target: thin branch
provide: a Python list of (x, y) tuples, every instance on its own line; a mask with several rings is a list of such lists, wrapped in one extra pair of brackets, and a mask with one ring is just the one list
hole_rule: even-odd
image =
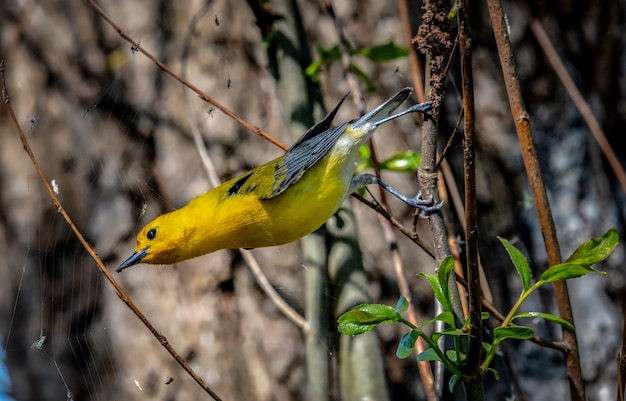
[(544, 29), (541, 23), (538, 19), (531, 19), (529, 23), (530, 27), (543, 51), (566, 90), (581, 114), (592, 134), (605, 156), (621, 186), (624, 193), (626, 193), (626, 174), (618, 158), (610, 144), (605, 134), (587, 102), (582, 95), (571, 77)]
[[(508, 23), (505, 18), (500, 0), (487, 0), (490, 15), (502, 68), (504, 80), (525, 166), (526, 172), (536, 205), (539, 221), (547, 252), (549, 267), (561, 263), (561, 255), (555, 227), (534, 144), (529, 115), (525, 108), (510, 41)], [(563, 341), (569, 345), (565, 357), (570, 385), (571, 397), (573, 401), (584, 401), (586, 397), (579, 356), (579, 351), (575, 331), (563, 328)], [(573, 313), (566, 282), (557, 280), (554, 284), (556, 302), (561, 317), (574, 325)]]
[(472, 69), (472, 52), (467, 4), (466, 0), (458, 0), (458, 14), (459, 40), (461, 59), (462, 86), (464, 105), (464, 167), (466, 227), (465, 231), (466, 245), (466, 258), (468, 282), (469, 310), (469, 347), (467, 357), (468, 362), (463, 369), (463, 381), (469, 398), (473, 400), (484, 399), (483, 374), (481, 368), (482, 352), (481, 286), (478, 259), (478, 231), (476, 198), (475, 141), (474, 118), (475, 114), (474, 105), (474, 89)]
[[(397, 242), (397, 238), (390, 219), (378, 212), (378, 217), (385, 240), (389, 246), (391, 260), (400, 294), (408, 301), (407, 319), (417, 325), (419, 321), (417, 312), (413, 303), (409, 285)], [(353, 72), (350, 68), (350, 57), (347, 51), (347, 40), (342, 29), (341, 22), (334, 12), (332, 0), (325, 0), (326, 7), (334, 21), (342, 56), (341, 58), (343, 67), (355, 99), (363, 99), (362, 93)], [(429, 363), (417, 361), (418, 368), (428, 401), (438, 401), (432, 370)], [(376, 176), (381, 176), (376, 150), (371, 139), (368, 143)], [(413, 77), (418, 86), (418, 98), (423, 99), (424, 95), (423, 86), (420, 76), (419, 67), (413, 66)], [(386, 193), (380, 188), (379, 196), (381, 205), (383, 210), (389, 210)], [(414, 346), (414, 352), (418, 355), (425, 350), (425, 344), (419, 337)], [(408, 19), (408, 13), (405, 6), (403, 20), (406, 28), (407, 23), (410, 35), (410, 23)], [(412, 64), (420, 64), (414, 49), (412, 45)], [(361, 100), (361, 114), (365, 113), (365, 109)], [(400, 0), (401, 5), (406, 5), (404, 0)]]
[[(286, 302), (274, 288), (261, 268), (253, 253), (244, 249), (240, 249), (241, 253), (256, 281), (267, 296), (282, 313), (297, 326), (306, 332), (308, 329), (308, 324), (305, 318), (301, 315)], [(205, 146), (195, 117), (191, 110), (189, 98), (189, 92), (185, 90), (184, 97), (188, 112), (188, 120), (190, 125), (195, 147), (199, 155), (212, 186), (215, 187), (219, 185), (220, 181), (215, 168)], [(201, 18), (209, 9), (210, 3), (205, 3), (198, 13), (195, 14), (190, 24), (183, 42), (183, 47), (181, 65), (181, 78), (186, 79), (188, 55), (194, 29)]]
[[(412, 44), (409, 48), (409, 58), (411, 70), (411, 76), (413, 84), (416, 90), (417, 101), (421, 103), (425, 101), (424, 78), (424, 72), (422, 64), (418, 56), (416, 47)], [(414, 35), (411, 26), (409, 8), (409, 0), (399, 0), (399, 10), (404, 30), (410, 42)]]
[(622, 339), (621, 350), (617, 357), (618, 372), (617, 395), (617, 401), (624, 401), (625, 397), (626, 383), (626, 303), (624, 306), (624, 313), (622, 317), (623, 321), (622, 334)]
[[(427, 79), (426, 92), (433, 104), (432, 117), (425, 120), (421, 131), (422, 145), (421, 149), (422, 161), (418, 171), (418, 179), (424, 196), (431, 199), (435, 202), (439, 202), (440, 198), (437, 181), (438, 175), (436, 163), (437, 149), (437, 124), (440, 105), (443, 99), (443, 85), (447, 74), (446, 66), (449, 62), (451, 50), (454, 46), (451, 37), (451, 28), (447, 18), (449, 6), (447, 1), (439, 0), (425, 0), (424, 5), (424, 11), (423, 20), (413, 41), (426, 56), (426, 75)], [(448, 237), (442, 212), (430, 214), (429, 223), (435, 249), (435, 259), (438, 267), (445, 257), (451, 254), (448, 244)], [(450, 275), (449, 292), (455, 317), (461, 324), (464, 320), (463, 309), (456, 279), (456, 275)], [(444, 365), (438, 361), (435, 366), (437, 393), (442, 394), (444, 375)], [(444, 311), (441, 303), (436, 303), (435, 307), (437, 315)], [(436, 331), (443, 331), (443, 322), (436, 322)], [(445, 348), (442, 336), (439, 341), (441, 349)]]
[(271, 284), (262, 270), (256, 259), (250, 250), (240, 249), (241, 252), (256, 280), (269, 298), (286, 317), (294, 323), (306, 333), (308, 331), (309, 325), (305, 318), (303, 317), (290, 306), (278, 293)]
[(406, 237), (412, 241), (431, 257), (434, 259), (435, 257), (434, 251), (417, 236), (408, 230), (400, 223), (379, 203), (370, 201), (355, 193), (353, 196), (364, 204), (372, 209), (386, 219), (399, 231)]
[(29, 143), (20, 126), (13, 109), (6, 85), (5, 76), (5, 68), (4, 61), (0, 61), (0, 77), (2, 85), (2, 94), (3, 100), (8, 110), (14, 125), (18, 133), (24, 148), (49, 195), (56, 210), (63, 218), (74, 233), (79, 241), (92, 258), (102, 273), (114, 288), (118, 296), (131, 310), (148, 329), (159, 342), (191, 377), (216, 401), (221, 401), (221, 399), (204, 381), (175, 350), (169, 343), (165, 336), (160, 333), (143, 314), (109, 272), (94, 248), (89, 244), (75, 225), (70, 217), (58, 199), (48, 180), (44, 174), (31, 148)]
[(124, 32), (97, 4), (94, 0), (87, 0), (93, 9), (125, 40), (132, 44), (133, 51), (142, 53), (162, 70), (169, 75), (196, 93), (201, 99), (215, 107), (247, 129), (264, 138), (285, 151), (289, 148), (284, 144), (259, 128), (248, 123), (224, 106), (209, 96), (193, 84), (172, 71), (169, 67), (164, 64), (149, 52), (137, 42)]
[[(563, 352), (567, 352), (568, 348), (568, 345), (561, 341), (553, 341), (536, 336), (533, 336), (530, 340), (538, 345), (557, 350)], [(505, 319), (505, 316), (500, 313), (490, 301), (483, 297), (481, 300), (482, 306), (491, 314), (493, 318), (502, 323)], [(465, 288), (467, 288), (468, 284), (464, 277), (456, 274), (456, 279), (459, 284)], [(517, 326), (513, 323), (510, 323), (509, 326)]]

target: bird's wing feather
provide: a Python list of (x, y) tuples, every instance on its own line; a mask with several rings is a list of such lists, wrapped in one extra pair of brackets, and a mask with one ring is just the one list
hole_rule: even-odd
[(310, 128), (299, 138), (294, 142), (288, 151), (289, 151), (299, 146), (310, 139), (323, 133), (329, 129), (337, 112), (349, 94), (348, 92), (337, 104), (333, 110), (329, 113), (320, 121)]
[(274, 181), (271, 193), (263, 199), (270, 199), (282, 193), (290, 186), (298, 182), (298, 181), (306, 171), (316, 164), (319, 160), (325, 156), (345, 130), (349, 123), (345, 123), (340, 126), (326, 130), (323, 134), (315, 136), (311, 138), (288, 151), (283, 159), (275, 166)]
[(281, 194), (292, 185), (298, 182), (306, 171), (312, 167), (326, 155), (351, 123), (356, 127), (370, 122), (375, 123), (385, 118), (405, 100), (411, 93), (411, 88), (404, 88), (393, 97), (359, 119), (348, 122), (334, 128), (329, 128), (336, 113), (347, 96), (344, 96), (334, 109), (322, 120), (305, 132), (280, 159), (273, 163), (274, 171), (274, 178), (272, 186), (265, 185), (255, 188), (255, 192), (260, 199), (271, 199)]
[(280, 161), (274, 165), (274, 178), (271, 188), (257, 188), (255, 191), (260, 199), (271, 199), (279, 195), (292, 185), (298, 182), (304, 173), (318, 162), (332, 147), (344, 131), (348, 123), (345, 123), (339, 127), (329, 128), (338, 110), (348, 95), (347, 93), (326, 117), (309, 129), (293, 144)]

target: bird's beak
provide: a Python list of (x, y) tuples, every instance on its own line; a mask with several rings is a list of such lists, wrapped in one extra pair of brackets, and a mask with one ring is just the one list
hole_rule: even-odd
[(116, 272), (120, 272), (124, 269), (128, 267), (132, 266), (141, 262), (147, 253), (149, 248), (150, 247), (146, 247), (134, 253), (116, 268)]

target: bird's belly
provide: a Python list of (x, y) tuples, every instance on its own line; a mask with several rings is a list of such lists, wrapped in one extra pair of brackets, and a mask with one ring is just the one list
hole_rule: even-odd
[(299, 181), (291, 186), (283, 193), (273, 199), (265, 200), (259, 199), (253, 195), (246, 196), (245, 206), (241, 208), (238, 224), (231, 224), (235, 229), (228, 234), (229, 248), (254, 248), (281, 245), (295, 241), (312, 232), (324, 224), (327, 219), (331, 217), (341, 204), (348, 189), (351, 175), (336, 173), (337, 169), (327, 169), (326, 163), (322, 162), (307, 171)]

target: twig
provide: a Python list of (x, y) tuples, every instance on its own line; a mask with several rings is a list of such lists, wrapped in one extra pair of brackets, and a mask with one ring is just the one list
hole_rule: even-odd
[(203, 100), (221, 111), (247, 129), (266, 139), (284, 150), (289, 148), (284, 144), (259, 128), (248, 123), (224, 106), (209, 96), (194, 85), (174, 72), (149, 52), (137, 42), (136, 42), (119, 27), (96, 3), (94, 0), (87, 0), (93, 9), (125, 40), (132, 44), (135, 50), (142, 53), (162, 70), (169, 75), (196, 93)]
[[(407, 319), (417, 325), (419, 321), (412, 299), (411, 293), (397, 243), (397, 238), (389, 217), (378, 212), (378, 218), (386, 241), (389, 246), (391, 259), (400, 294), (408, 300)], [(331, 0), (325, 0), (326, 8), (333, 19), (339, 42), (339, 47), (342, 55), (341, 59), (343, 67), (355, 99), (360, 100), (361, 115), (365, 112), (363, 97), (354, 74), (350, 69), (350, 57), (347, 51), (347, 42), (340, 21), (335, 14)], [(428, 362), (417, 361), (418, 367), (424, 388), (429, 401), (436, 401), (438, 398), (436, 393), (432, 371)], [(419, 61), (413, 48), (412, 61), (416, 62), (412, 69), (414, 81), (418, 82), (418, 98), (423, 99), (424, 94), (418, 65)], [(381, 173), (375, 148), (371, 139), (368, 143), (370, 150), (372, 162), (376, 176), (380, 177)], [(386, 193), (381, 188), (379, 195), (381, 209), (388, 210)], [(417, 355), (426, 350), (422, 339), (418, 338), (414, 348)], [(405, 6), (405, 14), (403, 20), (410, 30), (410, 25)], [(400, 0), (400, 4), (404, 4), (404, 0)]]
[[(308, 324), (305, 318), (292, 308), (280, 295), (274, 288), (261, 268), (253, 253), (243, 249), (239, 249), (255, 279), (264, 292), (279, 310), (291, 321), (306, 332), (308, 329)], [(198, 125), (189, 103), (189, 91), (184, 91), (184, 98), (187, 106), (188, 116), (195, 147), (203, 164), (212, 186), (215, 187), (219, 185), (220, 181), (210, 157), (204, 145)], [(191, 42), (193, 31), (203, 15), (209, 10), (210, 3), (205, 3), (201, 10), (196, 13), (192, 19), (183, 42), (183, 49), (181, 59), (181, 77), (186, 80), (187, 64), (187, 58)]]
[[(542, 338), (537, 336), (534, 336), (529, 340), (535, 343), (542, 346), (553, 349), (563, 352), (567, 352), (568, 346), (564, 342), (560, 341), (553, 341)], [(500, 322), (504, 322), (505, 316), (500, 313), (490, 301), (483, 297), (481, 300), (482, 305), (486, 310), (490, 312), (494, 319), (498, 320)], [(468, 284), (464, 277), (456, 274), (456, 279), (459, 284), (465, 288), (467, 288)], [(514, 323), (510, 323), (509, 326), (517, 326)]]
[(405, 236), (412, 241), (431, 257), (434, 259), (435, 257), (434, 251), (418, 237), (409, 231), (400, 223), (379, 203), (370, 201), (355, 193), (353, 196), (364, 204), (369, 207), (375, 211), (390, 222), (393, 226)]
[(464, 170), (466, 227), (465, 231), (469, 305), (469, 348), (467, 352), (467, 363), (463, 368), (463, 381), (468, 398), (476, 401), (484, 399), (483, 373), (481, 368), (482, 354), (481, 286), (478, 262), (478, 231), (476, 197), (475, 144), (474, 117), (475, 116), (472, 65), (472, 53), (467, 4), (467, 0), (459, 0), (457, 4), (459, 33), (459, 40), (461, 59), (462, 86), (464, 105)]
[[(433, 103), (432, 117), (425, 120), (421, 131), (422, 143), (422, 161), (418, 171), (418, 177), (424, 196), (431, 199), (435, 202), (439, 202), (440, 198), (437, 182), (438, 173), (436, 164), (437, 146), (438, 117), (440, 105), (443, 99), (443, 86), (446, 76), (446, 66), (450, 58), (450, 51), (453, 46), (451, 39), (450, 26), (447, 17), (449, 7), (448, 2), (441, 0), (425, 0), (424, 5), (424, 11), (423, 20), (413, 41), (427, 57), (427, 65), (426, 70), (427, 82), (426, 89), (427, 95)], [(435, 249), (435, 259), (438, 265), (451, 253), (449, 249), (445, 224), (441, 213), (432, 213), (429, 218), (429, 223)], [(450, 275), (449, 290), (455, 317), (461, 324), (464, 320), (463, 309), (456, 280), (456, 275)], [(438, 361), (435, 366), (437, 393), (442, 394), (444, 375), (444, 365)], [(443, 312), (443, 307), (439, 302), (435, 306), (437, 315)], [(443, 331), (443, 322), (436, 322), (436, 331)], [(442, 336), (439, 341), (441, 349), (445, 348)]]
[(221, 401), (221, 399), (187, 363), (175, 350), (169, 343), (165, 336), (159, 333), (159, 332), (142, 313), (109, 272), (94, 248), (85, 239), (61, 204), (43, 172), (31, 148), (29, 143), (20, 126), (13, 109), (6, 85), (5, 76), (5, 68), (4, 61), (0, 61), (0, 77), (2, 85), (2, 94), (3, 100), (8, 110), (14, 125), (18, 133), (24, 148), (49, 195), (57, 212), (61, 215), (80, 242), (92, 258), (101, 272), (115, 289), (118, 296), (132, 311), (148, 329), (159, 342), (191, 377), (216, 401)]
[(624, 308), (624, 313), (622, 317), (623, 321), (622, 336), (622, 340), (621, 351), (617, 357), (618, 372), (617, 395), (617, 401), (624, 401), (625, 397), (626, 377), (626, 302)]
[[(424, 78), (424, 74), (423, 67), (417, 53), (417, 48), (412, 44), (409, 48), (409, 58), (411, 70), (411, 76), (414, 88), (416, 89), (416, 95), (417, 99), (420, 103), (425, 101)], [(411, 26), (408, 0), (399, 0), (399, 11), (405, 34), (409, 39), (409, 44), (414, 35)]]
[(356, 77), (350, 66), (350, 57), (347, 48), (347, 40), (344, 33), (341, 22), (337, 17), (333, 5), (332, 0), (324, 0), (324, 4), (327, 12), (330, 16), (333, 22), (338, 38), (338, 43), (341, 55), (341, 59), (340, 59), (344, 74), (351, 92), (352, 97), (361, 116), (366, 113), (364, 98)]
[(620, 184), (624, 193), (626, 193), (626, 174), (619, 160), (607, 139), (605, 134), (587, 102), (583, 97), (567, 70), (539, 20), (537, 19), (531, 19), (529, 23), (530, 27), (543, 51), (566, 90), (581, 114), (596, 141), (600, 147)]
[[(529, 115), (525, 108), (510, 41), (508, 24), (506, 20), (499, 0), (487, 0), (490, 16), (492, 23), (507, 92), (527, 175), (535, 202), (542, 234), (544, 238), (548, 259), (549, 267), (561, 263), (561, 255), (555, 227), (534, 144)], [(571, 398), (575, 401), (584, 401), (586, 397), (579, 356), (579, 351), (575, 332), (562, 327), (563, 341), (569, 346), (565, 356), (570, 386)], [(574, 325), (573, 313), (566, 282), (557, 280), (554, 284), (556, 302), (561, 317)]]
[(308, 331), (309, 326), (305, 318), (303, 317), (292, 308), (287, 303), (277, 292), (273, 287), (260, 267), (254, 255), (250, 251), (243, 249), (239, 249), (255, 278), (266, 294), (283, 314), (305, 332)]

